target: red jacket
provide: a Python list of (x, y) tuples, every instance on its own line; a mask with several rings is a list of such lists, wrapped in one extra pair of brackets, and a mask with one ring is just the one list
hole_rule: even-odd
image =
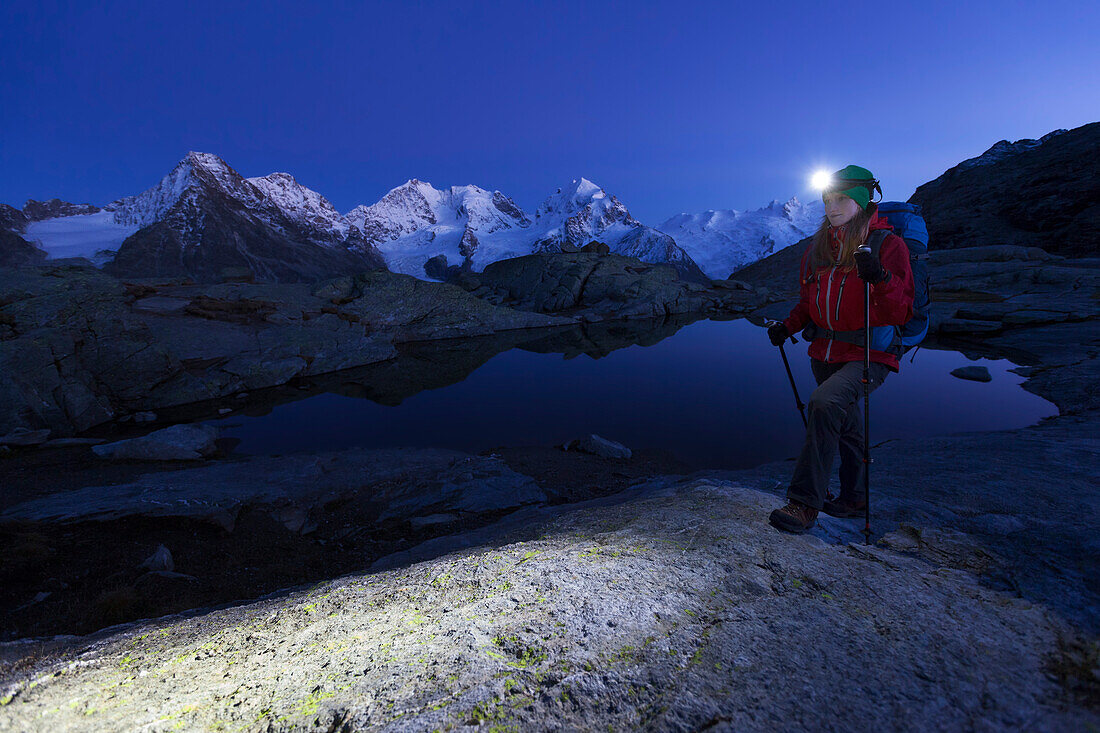
[[(812, 243), (803, 256), (800, 272), (800, 300), (783, 323), (792, 334), (801, 331), (811, 320), (823, 329), (838, 331), (862, 331), (864, 327), (864, 284), (854, 268), (846, 270), (832, 264), (811, 271)], [(879, 252), (881, 264), (892, 274), (888, 280), (871, 286), (871, 326), (902, 325), (911, 318), (914, 288), (908, 248), (902, 238), (891, 233), (883, 241)], [(863, 360), (864, 348), (856, 344), (817, 337), (809, 346), (808, 353), (811, 358), (833, 363)], [(898, 371), (897, 355), (872, 349), (870, 356), (872, 361), (887, 365), (894, 371)], [(876, 211), (871, 218), (870, 231), (890, 228), (886, 220), (880, 220)], [(830, 226), (830, 238), (836, 243), (837, 232)]]

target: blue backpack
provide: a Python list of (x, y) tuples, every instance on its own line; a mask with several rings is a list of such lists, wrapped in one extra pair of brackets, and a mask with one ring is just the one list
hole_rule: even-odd
[[(894, 233), (904, 240), (909, 250), (914, 286), (913, 317), (903, 325), (896, 328), (896, 334), (900, 339), (901, 350), (905, 351), (921, 342), (927, 334), (931, 307), (931, 299), (928, 263), (928, 235), (926, 223), (921, 214), (921, 205), (890, 201), (878, 203), (878, 216), (886, 218)], [(876, 230), (869, 239), (873, 252), (878, 256), (882, 241), (886, 235), (886, 230)]]

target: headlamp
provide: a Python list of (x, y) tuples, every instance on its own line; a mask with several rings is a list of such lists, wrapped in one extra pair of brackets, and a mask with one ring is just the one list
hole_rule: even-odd
[(811, 183), (812, 187), (818, 190), (823, 191), (830, 187), (832, 180), (832, 174), (827, 171), (821, 170), (814, 173), (811, 179)]

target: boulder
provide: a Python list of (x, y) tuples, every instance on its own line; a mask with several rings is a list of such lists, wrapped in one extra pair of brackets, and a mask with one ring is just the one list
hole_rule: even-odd
[(13, 430), (6, 435), (0, 437), (0, 445), (15, 446), (28, 446), (39, 445), (47, 442), (51, 433), (50, 429), (30, 430), (21, 427)]
[(565, 450), (579, 451), (607, 458), (628, 459), (632, 457), (632, 450), (619, 443), (603, 438), (595, 434), (590, 434), (582, 438), (573, 440), (564, 446)]
[(443, 281), (447, 279), (448, 271), (448, 263), (446, 255), (440, 254), (431, 258), (424, 263), (424, 272), (430, 278), (437, 280)]
[(951, 375), (964, 380), (983, 382), (991, 382), (992, 378), (987, 367), (983, 366), (967, 366), (954, 369), (951, 371)]
[(174, 571), (175, 567), (172, 555), (168, 548), (164, 545), (160, 544), (153, 553), (141, 563), (139, 567), (152, 571)]
[(212, 426), (183, 424), (169, 427), (138, 438), (92, 446), (93, 452), (100, 457), (116, 460), (202, 460), (212, 455), (216, 450), (215, 441), (218, 436), (218, 430)]

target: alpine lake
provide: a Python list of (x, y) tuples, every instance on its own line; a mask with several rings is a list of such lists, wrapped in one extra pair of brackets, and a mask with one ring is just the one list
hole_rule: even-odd
[[(593, 433), (635, 449), (665, 450), (696, 469), (739, 469), (796, 456), (805, 432), (778, 348), (771, 345), (764, 330), (744, 319), (720, 321), (682, 319), (596, 323), (573, 328), (510, 332), (484, 338), (404, 344), (397, 359), (268, 390), (265, 399), (218, 420), (206, 420), (235, 444), (236, 454), (273, 455), (364, 447), (437, 447), (479, 453), (501, 446), (551, 446)], [(1020, 388), (1024, 378), (1010, 371), (1018, 365), (1004, 359), (972, 359), (957, 351), (926, 345), (903, 356), (900, 373), (892, 373), (871, 398), (871, 445), (894, 439), (1024, 427), (1059, 413), (1053, 404)], [(784, 347), (802, 400), (806, 402), (815, 386), (804, 342)], [(962, 366), (987, 366), (991, 382), (966, 381), (950, 374)]]

